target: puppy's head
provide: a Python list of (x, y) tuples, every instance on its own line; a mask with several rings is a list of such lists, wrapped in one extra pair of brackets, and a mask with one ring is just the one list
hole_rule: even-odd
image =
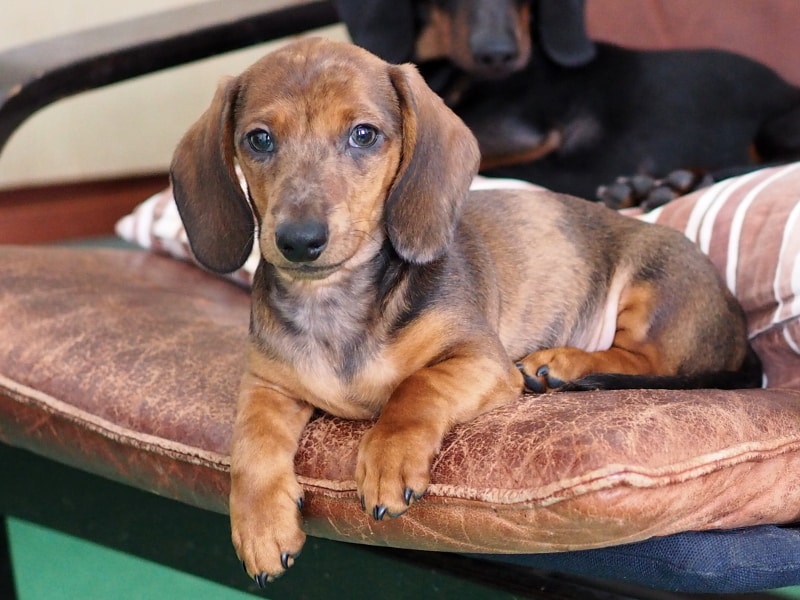
[[(314, 38), (291, 43), (261, 59), (242, 74), (221, 84), (211, 105), (179, 143), (174, 156), (171, 173), (176, 201), (197, 260), (212, 271), (225, 272), (241, 267), (250, 252), (257, 220), (261, 255), (287, 277), (295, 279), (323, 279), (338, 271), (355, 268), (373, 258), (387, 238), (401, 257), (410, 262), (426, 263), (442, 254), (452, 238), (461, 204), (480, 160), (475, 139), (464, 124), (434, 95), (411, 65), (392, 66), (354, 45)], [(238, 183), (234, 164), (238, 163), (248, 184), (250, 203)]]

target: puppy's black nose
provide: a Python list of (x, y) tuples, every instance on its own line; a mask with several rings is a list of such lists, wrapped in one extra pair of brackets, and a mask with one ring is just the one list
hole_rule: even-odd
[(328, 241), (328, 228), (324, 222), (313, 220), (290, 222), (282, 224), (276, 228), (275, 237), (277, 247), (286, 259), (292, 262), (310, 262), (316, 260), (322, 253)]

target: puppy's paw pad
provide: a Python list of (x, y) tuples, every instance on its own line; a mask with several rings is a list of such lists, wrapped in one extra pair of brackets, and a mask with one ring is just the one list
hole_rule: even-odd
[(516, 364), (523, 376), (524, 390), (531, 393), (540, 393), (560, 390), (571, 382), (581, 378), (593, 371), (591, 353), (572, 347), (559, 347), (533, 352), (522, 359)]
[(438, 447), (425, 442), (424, 434), (418, 435), (414, 430), (407, 435), (385, 434), (374, 428), (362, 439), (356, 473), (356, 478), (362, 509), (378, 521), (402, 515), (414, 502), (422, 497), (429, 483), (430, 466)]
[(535, 375), (530, 375), (526, 370), (524, 365), (519, 364), (517, 365), (523, 376), (524, 386), (524, 391), (526, 392), (539, 394), (558, 389), (566, 384), (563, 380), (551, 374), (549, 365), (540, 365), (535, 371)]
[[(301, 500), (292, 493), (283, 494), (272, 489), (272, 493), (245, 495), (236, 493), (231, 495), (231, 528), (233, 545), (243, 564), (244, 569), (260, 587), (279, 577), (294, 564), (295, 558), (299, 555), (305, 541), (305, 534), (302, 529)], [(244, 495), (250, 502), (243, 502), (239, 499)], [(253, 497), (259, 501), (253, 502)]]
[(554, 389), (562, 387), (565, 383), (563, 380), (553, 375), (552, 374), (548, 365), (542, 365), (537, 369), (536, 373), (536, 377), (540, 379), (544, 379), (546, 384), (549, 389)]

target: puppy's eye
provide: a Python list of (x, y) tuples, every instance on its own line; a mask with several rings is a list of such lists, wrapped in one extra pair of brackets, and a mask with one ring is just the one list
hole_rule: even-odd
[(272, 136), (266, 129), (256, 129), (246, 133), (246, 139), (251, 149), (257, 153), (270, 153), (275, 151), (275, 144)]
[(367, 124), (358, 124), (351, 131), (349, 141), (350, 146), (358, 148), (368, 148), (375, 144), (378, 138), (379, 134), (378, 130), (374, 127)]

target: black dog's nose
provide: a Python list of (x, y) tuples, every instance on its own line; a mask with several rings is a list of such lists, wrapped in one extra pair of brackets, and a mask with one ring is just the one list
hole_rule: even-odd
[(504, 69), (514, 63), (519, 55), (519, 49), (514, 38), (510, 37), (489, 39), (477, 38), (471, 40), (470, 47), (475, 62), (480, 66), (487, 69)]
[(275, 236), (277, 247), (286, 259), (292, 262), (310, 262), (316, 260), (322, 253), (328, 241), (328, 228), (324, 222), (309, 220), (310, 221), (290, 222), (284, 223), (276, 228)]

